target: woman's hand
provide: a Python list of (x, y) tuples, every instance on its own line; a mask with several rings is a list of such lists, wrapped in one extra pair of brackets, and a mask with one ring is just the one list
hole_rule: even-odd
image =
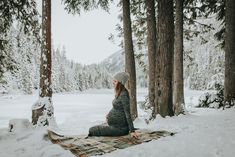
[(135, 132), (131, 132), (130, 134), (132, 138), (134, 138), (138, 139), (138, 134), (134, 131)]

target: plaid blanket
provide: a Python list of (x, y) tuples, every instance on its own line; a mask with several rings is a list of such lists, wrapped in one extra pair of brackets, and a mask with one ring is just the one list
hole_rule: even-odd
[(172, 136), (175, 134), (167, 131), (157, 131), (141, 130), (137, 131), (139, 135), (139, 138), (137, 139), (130, 137), (130, 135), (114, 137), (109, 137), (105, 136), (101, 137), (87, 137), (82, 135), (74, 136), (69, 136), (58, 134), (50, 130), (48, 130), (48, 136), (52, 143), (58, 144), (64, 148), (64, 149), (69, 150), (76, 156), (79, 157), (85, 157), (98, 155), (102, 155), (106, 153), (109, 153), (115, 150), (119, 149), (123, 149), (131, 146), (158, 139), (158, 138), (168, 136)]

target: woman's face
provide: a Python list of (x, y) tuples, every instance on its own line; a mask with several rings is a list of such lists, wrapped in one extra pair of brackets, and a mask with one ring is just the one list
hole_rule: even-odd
[(116, 88), (117, 87), (118, 81), (114, 79), (112, 83), (113, 83), (113, 87)]

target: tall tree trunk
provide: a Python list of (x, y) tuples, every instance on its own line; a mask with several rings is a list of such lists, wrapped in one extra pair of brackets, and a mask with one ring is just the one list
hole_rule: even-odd
[(125, 64), (126, 73), (127, 71), (130, 75), (130, 103), (131, 109), (130, 107), (132, 117), (133, 119), (137, 117), (138, 115), (137, 111), (136, 92), (136, 75), (135, 62), (133, 46), (132, 35), (131, 21), (130, 12), (130, 1), (128, 0), (123, 0), (123, 20), (124, 38)]
[(174, 71), (173, 76), (174, 80), (173, 85), (173, 99), (174, 111), (175, 115), (178, 115), (183, 112), (184, 104), (184, 92), (183, 73), (183, 0), (176, 0), (176, 10), (175, 19), (175, 36), (174, 62)]
[(51, 83), (51, 0), (43, 0), (43, 4), (42, 25), (42, 38), (41, 57), (40, 76), (40, 97), (50, 97), (52, 96)]
[(224, 96), (225, 104), (227, 103), (230, 105), (234, 105), (235, 97), (235, 53), (235, 1), (233, 0), (226, 0), (225, 15), (225, 72), (224, 91)]
[(173, 102), (172, 97), (173, 91), (172, 87), (173, 77), (173, 62), (174, 40), (174, 27), (173, 6), (173, 0), (159, 0), (158, 3), (158, 21), (157, 25), (158, 25), (157, 29), (158, 39), (157, 53), (159, 56), (159, 83), (157, 83), (157, 90), (158, 88), (157, 94), (158, 92), (156, 103), (158, 103), (154, 105), (159, 106), (160, 109), (159, 112), (162, 117), (169, 116), (167, 115), (172, 116), (174, 115), (173, 110)]
[(52, 97), (51, 80), (51, 0), (42, 0), (42, 32), (41, 55), (40, 76), (40, 85), (39, 96), (39, 100), (34, 104), (32, 114), (32, 121), (33, 125), (38, 124), (39, 121), (42, 125), (48, 125), (49, 123), (49, 118), (53, 117), (53, 109), (51, 97)]
[(149, 79), (148, 89), (149, 95), (149, 101), (150, 105), (154, 107), (155, 93), (155, 76), (156, 50), (157, 39), (156, 38), (156, 26), (155, 7), (155, 0), (145, 0), (145, 4), (147, 9), (147, 35), (148, 53), (148, 57), (149, 69), (148, 67)]

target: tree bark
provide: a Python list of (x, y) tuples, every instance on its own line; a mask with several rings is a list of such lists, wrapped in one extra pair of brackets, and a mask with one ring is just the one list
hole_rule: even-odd
[(173, 116), (173, 102), (172, 98), (173, 94), (172, 88), (173, 76), (173, 63), (174, 41), (174, 27), (173, 6), (173, 0), (159, 0), (158, 3), (158, 17), (157, 30), (158, 40), (157, 53), (159, 56), (159, 83), (157, 83), (157, 90), (158, 88), (157, 94), (158, 92), (156, 103), (155, 105), (160, 108), (159, 112), (162, 117), (169, 116)]
[(174, 71), (173, 76), (174, 80), (173, 85), (173, 106), (175, 115), (178, 115), (183, 112), (184, 104), (184, 92), (183, 73), (183, 0), (176, 0), (175, 26), (175, 36), (174, 62)]
[(50, 97), (52, 96), (51, 83), (51, 0), (43, 0), (43, 5), (42, 24), (42, 47), (40, 72), (40, 97)]
[(234, 105), (235, 97), (235, 82), (234, 84), (235, 78), (235, 1), (233, 0), (226, 0), (225, 14), (225, 72), (224, 91), (224, 98), (225, 104)]
[(131, 21), (130, 12), (130, 1), (128, 0), (123, 0), (123, 20), (124, 38), (124, 42), (125, 60), (125, 69), (130, 75), (130, 106), (132, 107), (130, 107), (132, 118), (135, 119), (138, 115), (137, 110), (136, 91), (136, 75), (135, 62), (133, 46), (132, 35)]
[[(34, 106), (38, 106), (32, 111), (32, 122), (34, 125), (37, 124), (39, 117), (42, 116), (44, 111), (49, 117), (53, 115), (53, 109), (51, 99), (52, 95), (51, 82), (51, 0), (42, 0), (42, 36), (41, 51), (41, 55), (40, 76), (40, 82), (39, 99)], [(48, 120), (46, 119), (47, 122), (44, 122), (44, 124), (48, 125)], [(45, 102), (45, 98), (47, 99)]]
[(148, 54), (148, 60), (149, 66), (148, 70), (149, 76), (148, 90), (149, 94), (149, 102), (152, 107), (154, 107), (155, 93), (155, 75), (156, 57), (156, 46), (157, 42), (156, 35), (156, 26), (155, 7), (155, 0), (145, 0), (145, 4), (147, 9), (147, 36)]

